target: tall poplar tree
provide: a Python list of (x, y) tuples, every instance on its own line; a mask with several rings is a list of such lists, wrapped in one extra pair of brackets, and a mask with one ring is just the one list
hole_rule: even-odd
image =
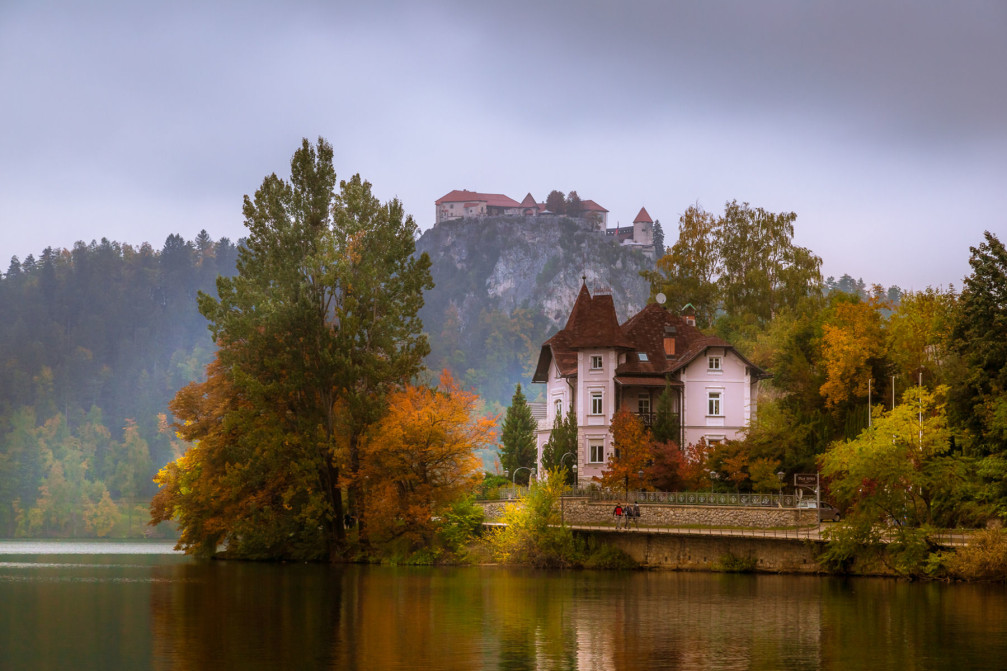
[[(215, 376), (226, 378), (226, 385), (212, 378), (203, 384), (226, 390), (226, 401), (201, 410), (203, 403), (188, 402), (190, 416), (219, 413), (218, 421), (205, 427), (222, 453), (213, 458), (224, 462), (232, 476), (221, 480), (220, 487), (246, 488), (243, 478), (290, 483), (284, 488), (264, 490), (254, 506), (231, 492), (217, 499), (241, 503), (212, 513), (225, 520), (233, 513), (247, 524), (249, 515), (258, 515), (261, 525), (287, 529), (305, 545), (292, 556), (335, 558), (345, 545), (343, 492), (346, 487), (351, 511), (359, 515), (356, 502), (362, 491), (359, 444), (364, 431), (385, 413), (385, 396), (418, 374), (428, 349), (417, 313), (422, 304), (422, 290), (432, 288), (427, 255), (414, 257), (416, 225), (396, 199), (383, 205), (371, 193), (370, 184), (355, 176), (336, 185), (332, 147), (321, 138), (314, 147), (305, 139), (293, 156), (289, 182), (270, 174), (252, 198), (245, 197), (243, 210), (249, 234), (239, 253), (236, 277), (217, 280), (218, 299), (200, 293), (199, 305), (219, 346)], [(200, 510), (185, 510), (185, 469), (195, 467), (184, 458), (174, 466), (178, 473), (162, 472), (156, 516), (180, 518), (184, 527), (201, 525)], [(256, 556), (289, 556), (290, 549), (267, 544), (254, 547)], [(208, 540), (183, 527), (183, 538), (191, 548)], [(313, 531), (321, 526), (320, 547), (312, 547)], [(187, 391), (187, 398), (199, 398), (199, 389)], [(182, 431), (189, 440), (201, 438), (190, 431)]]
[[(501, 434), (500, 460), (503, 468), (513, 475), (519, 467), (533, 468), (536, 460), (536, 448), (535, 431), (537, 426), (522, 390), (518, 383), (504, 419)], [(525, 485), (528, 481), (528, 471), (522, 471), (519, 480)]]

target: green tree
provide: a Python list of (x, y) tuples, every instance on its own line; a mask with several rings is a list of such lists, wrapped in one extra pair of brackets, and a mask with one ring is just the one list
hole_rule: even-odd
[(571, 217), (579, 217), (583, 215), (584, 206), (576, 191), (571, 191), (566, 198), (566, 207), (565, 214)]
[[(252, 198), (245, 197), (243, 210), (249, 235), (239, 252), (236, 277), (217, 279), (218, 299), (200, 293), (198, 305), (219, 345), (219, 375), (234, 390), (222, 396), (235, 400), (211, 407), (226, 430), (211, 446), (223, 454), (207, 456), (235, 473), (219, 482), (236, 506), (215, 512), (225, 520), (234, 515), (232, 529), (258, 523), (258, 538), (279, 538), (287, 531), (310, 544), (312, 535), (305, 525), (322, 526), (322, 554), (334, 559), (344, 548), (343, 489), (347, 488), (350, 507), (359, 517), (360, 438), (384, 414), (386, 394), (417, 375), (428, 350), (416, 313), (422, 304), (422, 291), (431, 287), (428, 256), (413, 257), (416, 226), (397, 200), (382, 205), (371, 193), (371, 186), (357, 175), (337, 186), (330, 145), (321, 138), (314, 147), (306, 139), (292, 157), (290, 182), (270, 174)], [(199, 509), (186, 509), (192, 499), (182, 491), (201, 480), (187, 472), (194, 460), (179, 463), (159, 478), (167, 493), (158, 500), (153, 520), (180, 518), (187, 547), (204, 547), (218, 539), (198, 529), (206, 526)], [(268, 516), (255, 517), (260, 508), (246, 503), (247, 485), (237, 473), (288, 483), (287, 490), (270, 489), (277, 497)], [(267, 555), (278, 550), (275, 541), (259, 543), (256, 552)], [(189, 414), (199, 413), (199, 404), (189, 401)]]
[(670, 384), (666, 384), (664, 389), (656, 401), (654, 419), (651, 428), (653, 440), (659, 443), (672, 442), (679, 445), (681, 438), (679, 415), (674, 410), (674, 396)]
[[(506, 413), (501, 431), (500, 459), (502, 467), (512, 474), (517, 473), (516, 469), (523, 467), (534, 468), (537, 455), (535, 434), (537, 426), (520, 385), (518, 384)], [(528, 471), (521, 471), (518, 480), (523, 484), (528, 484)]]
[(719, 279), (725, 311), (731, 316), (751, 315), (763, 323), (767, 322), (785, 306), (794, 307), (806, 296), (820, 293), (822, 284), (820, 269), (821, 259), (808, 249), (793, 245), (795, 213), (772, 213), (760, 208), (753, 208), (747, 203), (728, 202), (719, 224), (721, 268), (722, 274)]
[[(566, 198), (562, 191), (554, 190), (548, 194), (545, 203), (546, 209), (553, 214), (562, 215), (566, 213)], [(12, 267), (16, 258), (16, 256), (12, 261)]]
[[(935, 504), (948, 488), (961, 484), (961, 479), (955, 476), (954, 459), (948, 458), (949, 436), (945, 408), (946, 386), (931, 392), (921, 387), (912, 387), (905, 392), (895, 409), (884, 413), (856, 438), (835, 443), (821, 458), (822, 475), (828, 480), (831, 494), (854, 522), (891, 523), (913, 527), (934, 523)], [(940, 520), (953, 525), (956, 520)]]
[(950, 337), (951, 350), (960, 357), (964, 366), (963, 376), (955, 382), (953, 412), (956, 422), (968, 429), (977, 440), (979, 450), (986, 454), (1007, 454), (1007, 297), (1007, 250), (996, 236), (987, 231), (981, 244), (971, 248), (970, 265), (973, 271), (965, 279)]
[(570, 452), (576, 460), (578, 453), (578, 429), (576, 416), (572, 405), (565, 417), (558, 412), (549, 439), (543, 447), (541, 469), (548, 471), (564, 471), (568, 484), (573, 484), (576, 477), (572, 469), (564, 466), (562, 457)]
[(646, 271), (641, 274), (651, 283), (651, 297), (663, 292), (674, 307), (678, 308), (690, 303), (697, 309), (697, 324), (702, 328), (710, 326), (719, 307), (720, 296), (717, 279), (721, 271), (720, 236), (720, 223), (717, 218), (697, 205), (689, 207), (679, 220), (678, 238), (667, 254), (658, 259), (655, 271)]
[(655, 250), (656, 261), (665, 255), (664, 239), (665, 240), (663, 228), (659, 220), (655, 220), (653, 235), (653, 242)]

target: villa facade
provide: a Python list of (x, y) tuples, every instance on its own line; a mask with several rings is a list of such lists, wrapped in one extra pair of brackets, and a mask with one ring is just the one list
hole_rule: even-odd
[(700, 332), (691, 313), (674, 314), (660, 304), (650, 304), (620, 326), (611, 294), (592, 295), (584, 283), (564, 327), (543, 344), (532, 382), (545, 384), (545, 415), (539, 422), (537, 436), (538, 464), (558, 412), (564, 415), (573, 408), (578, 426), (577, 479), (585, 485), (601, 474), (613, 449), (609, 428), (614, 415), (620, 408), (638, 414), (648, 426), (653, 420), (658, 397), (668, 385), (673, 391), (674, 412), (678, 414), (681, 430), (679, 445), (690, 446), (704, 439), (709, 443), (738, 438), (756, 416), (758, 382), (769, 375), (751, 362), (726, 341)]

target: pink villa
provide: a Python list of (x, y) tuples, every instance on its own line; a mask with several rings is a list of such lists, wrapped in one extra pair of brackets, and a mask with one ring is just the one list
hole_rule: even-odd
[(758, 381), (770, 376), (720, 337), (704, 335), (695, 325), (694, 311), (687, 305), (683, 315), (673, 314), (660, 304), (650, 304), (620, 326), (611, 294), (600, 293), (592, 296), (584, 283), (565, 326), (543, 344), (532, 382), (546, 384), (545, 417), (539, 421), (537, 438), (538, 464), (557, 414), (574, 408), (578, 426), (578, 481), (587, 485), (600, 475), (613, 448), (609, 428), (613, 415), (621, 407), (639, 415), (649, 426), (658, 398), (668, 384), (673, 391), (674, 409), (681, 419), (681, 446), (693, 445), (703, 439), (710, 443), (738, 437), (756, 416)]

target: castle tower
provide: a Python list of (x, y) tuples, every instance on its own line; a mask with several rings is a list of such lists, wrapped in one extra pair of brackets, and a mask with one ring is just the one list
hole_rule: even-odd
[(633, 237), (634, 243), (645, 245), (653, 245), (654, 241), (654, 237), (653, 228), (654, 222), (643, 206), (633, 222), (634, 230)]

